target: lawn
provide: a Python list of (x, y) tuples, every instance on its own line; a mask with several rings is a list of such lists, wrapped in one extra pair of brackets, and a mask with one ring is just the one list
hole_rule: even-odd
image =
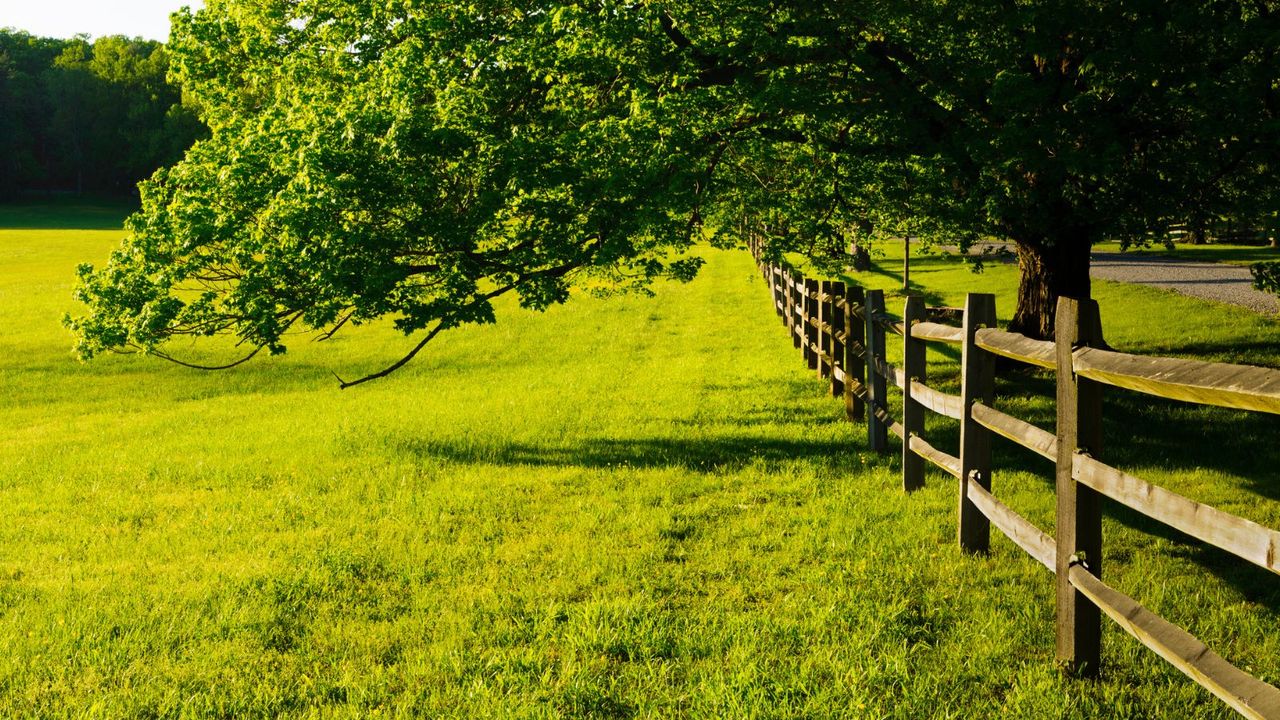
[[(1241, 265), (1251, 265), (1258, 262), (1280, 261), (1280, 249), (1257, 245), (1246, 245), (1222, 243), (1211, 243), (1200, 245), (1195, 245), (1188, 243), (1178, 243), (1171, 249), (1161, 244), (1156, 244), (1143, 248), (1128, 248), (1126, 252), (1202, 262), (1218, 262)], [(1098, 250), (1106, 252), (1121, 252), (1118, 241), (1099, 244)]]
[[(103, 258), (120, 235), (95, 210), (1, 211), (0, 261), (0, 614), (0, 717), (186, 717), (1226, 718), (1230, 710), (1112, 626), (1105, 635), (1107, 679), (1092, 684), (1061, 678), (1054, 666), (1051, 576), (1006, 540), (996, 540), (990, 557), (966, 557), (954, 547), (954, 483), (937, 472), (911, 497), (900, 492), (896, 460), (866, 451), (863, 426), (849, 424), (791, 347), (746, 252), (706, 251), (707, 268), (689, 285), (663, 285), (655, 298), (579, 299), (541, 315), (503, 307), (498, 325), (451, 331), (409, 368), (384, 381), (340, 392), (331, 372), (352, 376), (398, 357), (407, 342), (382, 326), (320, 344), (299, 337), (288, 354), (219, 374), (204, 374), (132, 355), (76, 363), (59, 319), (68, 309), (74, 265)], [(1261, 677), (1280, 683), (1280, 581), (1114, 508), (1106, 517), (1107, 579)], [(1107, 459), (1217, 506), (1280, 528), (1280, 476), (1272, 443), (1280, 424), (1270, 418), (1148, 402), (1109, 394)], [(1098, 284), (1107, 338), (1118, 348), (1280, 364), (1280, 330), (1269, 320), (1155, 290)], [(935, 301), (959, 305), (967, 288), (996, 292), (1002, 318), (1012, 312), (1013, 267), (992, 265), (976, 276), (955, 258), (921, 260), (911, 273)], [(1007, 448), (997, 456), (996, 493), (1052, 531), (1051, 468)], [(1051, 428), (1050, 381), (1030, 374), (1001, 382), (1002, 405)], [(865, 282), (890, 286), (898, 265), (886, 257)], [(956, 430), (944, 419), (931, 428), (940, 447), (954, 449)], [(943, 388), (956, 358), (942, 352), (931, 360)], [(211, 359), (223, 350), (183, 347), (189, 357)]]

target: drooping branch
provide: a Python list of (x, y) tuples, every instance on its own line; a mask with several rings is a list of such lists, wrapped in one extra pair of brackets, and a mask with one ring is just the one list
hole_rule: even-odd
[(382, 370), (365, 376), (353, 381), (345, 381), (335, 374), (340, 383), (339, 387), (344, 390), (353, 387), (384, 377), (398, 370), (409, 362), (432, 340), (446, 327), (445, 321), (441, 320), (436, 325), (418, 344), (399, 360)]
[(224, 365), (212, 366), (202, 365), (181, 360), (159, 350), (153, 349), (139, 352), (145, 352), (158, 358), (187, 368), (204, 371), (218, 371), (231, 369), (248, 362), (260, 353), (264, 346), (259, 345), (245, 356), (240, 359)]

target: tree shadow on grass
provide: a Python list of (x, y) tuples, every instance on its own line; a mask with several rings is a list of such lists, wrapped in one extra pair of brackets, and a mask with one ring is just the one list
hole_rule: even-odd
[(1241, 364), (1248, 364), (1265, 367), (1280, 368), (1280, 344), (1273, 339), (1233, 342), (1179, 341), (1161, 345), (1158, 341), (1149, 344), (1143, 355), (1167, 355), (1192, 358), (1200, 360)]
[(39, 203), (35, 202), (0, 204), (0, 229), (13, 230), (122, 230), (125, 218), (137, 209), (137, 203), (123, 200), (104, 200), (56, 199)]
[(733, 472), (754, 464), (781, 465), (816, 459), (836, 463), (852, 461), (854, 448), (848, 442), (729, 436), (699, 438), (657, 437), (623, 439), (605, 438), (589, 438), (563, 444), (448, 440), (395, 437), (386, 439), (387, 444), (404, 455), (420, 460), (434, 459), (463, 464), (479, 464), (596, 469), (615, 468), (660, 469), (672, 468), (695, 472)]

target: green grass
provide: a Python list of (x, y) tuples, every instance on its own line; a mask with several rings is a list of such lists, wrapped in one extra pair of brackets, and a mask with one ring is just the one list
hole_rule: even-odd
[[(1144, 248), (1130, 248), (1126, 252), (1202, 262), (1221, 262), (1230, 264), (1249, 265), (1258, 262), (1280, 260), (1280, 249), (1272, 248), (1267, 246), (1218, 243), (1195, 245), (1188, 243), (1177, 243), (1172, 250), (1159, 244)], [(1098, 250), (1109, 252), (1120, 252), (1119, 242), (1109, 242), (1096, 245)]]
[[(938, 473), (910, 497), (900, 492), (896, 461), (866, 451), (863, 426), (848, 424), (791, 348), (746, 254), (707, 251), (708, 265), (695, 283), (660, 287), (658, 298), (580, 299), (542, 315), (504, 307), (499, 325), (451, 332), (411, 367), (387, 380), (341, 393), (329, 371), (352, 375), (398, 357), (406, 342), (382, 327), (319, 345), (300, 338), (289, 354), (221, 374), (203, 374), (133, 356), (77, 364), (58, 320), (69, 308), (73, 265), (105, 258), (119, 231), (34, 229), (34, 220), (0, 235), (0, 607), (0, 717), (478, 717), (1225, 718), (1227, 708), (1113, 627), (1106, 630), (1106, 680), (1087, 684), (1061, 678), (1054, 667), (1051, 576), (1003, 538), (990, 557), (965, 557), (954, 547), (954, 485)], [(1107, 518), (1107, 578), (1256, 674), (1280, 682), (1280, 582), (1114, 509)], [(1273, 420), (1120, 398), (1108, 401), (1108, 458), (1210, 503), (1280, 527)], [(1272, 359), (1280, 334), (1267, 320), (1152, 290), (1099, 286), (1108, 339), (1121, 348)], [(1039, 460), (1001, 449), (996, 493), (1051, 531), (1053, 486)], [(999, 293), (1002, 316), (1011, 311), (1009, 267), (974, 276), (957, 261), (927, 260), (912, 275), (948, 304), (975, 286)], [(1051, 427), (1043, 376), (1002, 382), (1003, 405)], [(955, 446), (955, 429), (942, 420), (931, 430), (942, 448)], [(954, 370), (953, 355), (932, 357), (939, 380)], [(55, 228), (78, 225), (79, 214), (62, 207)]]

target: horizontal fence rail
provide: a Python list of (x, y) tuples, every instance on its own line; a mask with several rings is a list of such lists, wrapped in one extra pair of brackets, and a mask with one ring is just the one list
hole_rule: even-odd
[[(1185, 630), (1170, 623), (1102, 580), (1101, 501), (1103, 497), (1271, 572), (1280, 574), (1280, 532), (1183, 496), (1108, 465), (1095, 456), (1101, 440), (1102, 386), (1112, 386), (1173, 400), (1280, 414), (1280, 370), (1247, 366), (1128, 354), (1100, 348), (1101, 327), (1095, 302), (1060, 299), (1055, 340), (1038, 340), (997, 328), (993, 295), (970, 294), (964, 308), (927, 308), (917, 298), (908, 298), (901, 319), (886, 312), (883, 293), (810, 278), (783, 263), (766, 261), (760, 240), (748, 233), (748, 245), (771, 292), (775, 309), (812, 372), (830, 383), (831, 395), (844, 398), (848, 419), (867, 423), (869, 448), (886, 453), (889, 432), (902, 440), (904, 490), (921, 487), (929, 463), (959, 481), (957, 539), (966, 552), (987, 552), (991, 525), (1056, 576), (1057, 654), (1065, 668), (1080, 675), (1097, 675), (1101, 665), (1101, 618), (1105, 616), (1245, 717), (1280, 720), (1280, 690), (1233, 666)], [(1056, 537), (1049, 535), (999, 500), (992, 490), (991, 439), (1004, 438), (1055, 463), (1057, 504)], [(995, 408), (994, 372), (997, 356), (1055, 372), (1057, 385), (1057, 429), (1053, 433)], [(961, 395), (943, 393), (928, 384), (925, 346), (929, 342), (961, 346)], [(959, 455), (953, 455), (929, 442), (925, 432), (925, 411), (961, 422)], [(901, 368), (886, 360), (886, 338), (891, 333), (903, 343)], [(891, 384), (902, 391), (901, 413), (895, 416), (888, 403), (887, 387)]]

